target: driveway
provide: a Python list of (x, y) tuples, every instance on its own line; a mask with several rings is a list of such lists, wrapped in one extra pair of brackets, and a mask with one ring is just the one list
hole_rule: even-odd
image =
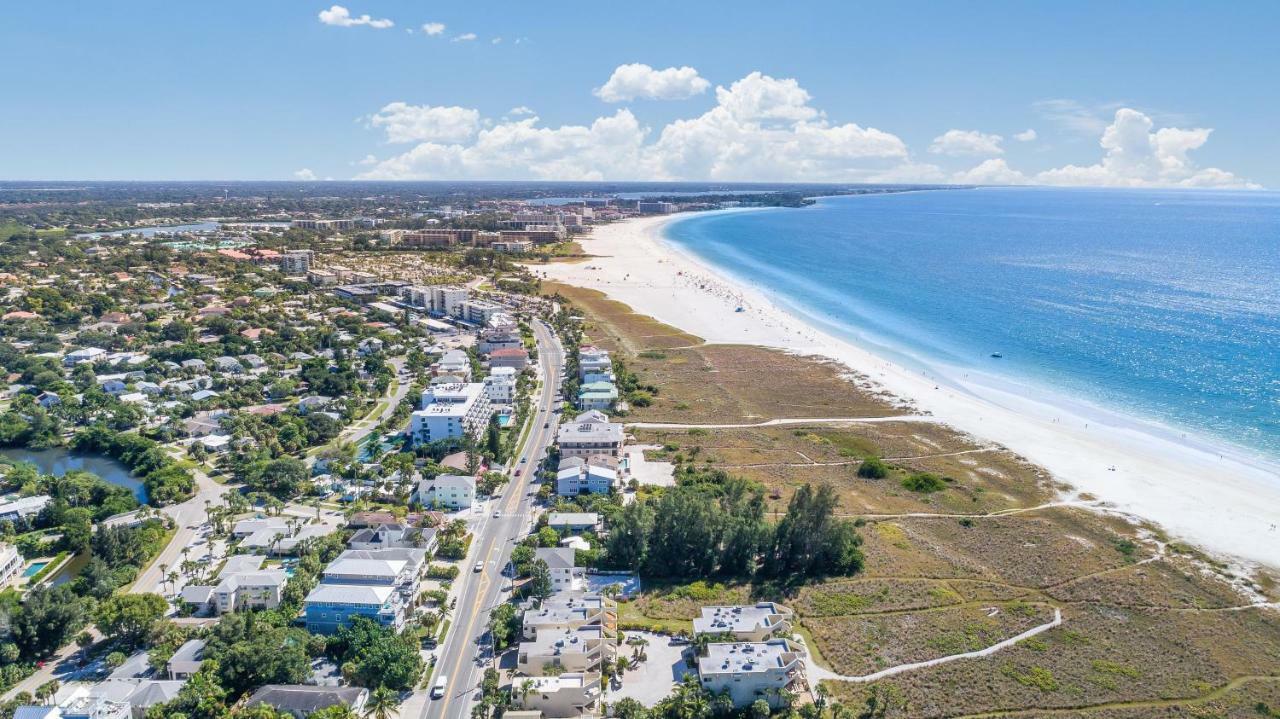
[[(611, 703), (630, 697), (647, 707), (651, 707), (670, 694), (686, 673), (693, 673), (694, 669), (684, 662), (683, 651), (688, 645), (672, 645), (668, 636), (648, 632), (626, 631), (626, 638), (642, 637), (650, 643), (643, 649), (648, 658), (637, 666), (628, 669), (624, 674), (621, 688), (608, 690), (604, 701)], [(618, 656), (632, 658), (635, 649), (625, 643), (619, 647)]]

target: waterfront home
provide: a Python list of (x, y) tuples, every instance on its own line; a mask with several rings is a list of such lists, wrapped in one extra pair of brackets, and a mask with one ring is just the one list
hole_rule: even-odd
[(612, 362), (608, 351), (592, 346), (581, 346), (579, 350), (578, 368), (580, 381), (585, 381), (587, 374), (607, 374), (612, 380)]
[(7, 502), (0, 503), (0, 520), (18, 521), (27, 519), (39, 513), (51, 502), (51, 497), (47, 495), (36, 495), (25, 497), (19, 497)]
[(619, 395), (617, 388), (612, 382), (603, 381), (580, 384), (577, 400), (578, 407), (582, 410), (597, 410), (604, 411), (612, 408), (617, 402)]
[(616, 469), (607, 465), (603, 460), (608, 458), (587, 458), (580, 456), (573, 456), (561, 460), (557, 470), (556, 481), (556, 492), (558, 496), (571, 497), (586, 494), (608, 494), (618, 483), (618, 473)]
[(624, 429), (622, 424), (610, 422), (607, 416), (602, 411), (592, 410), (577, 415), (572, 421), (561, 426), (556, 434), (561, 457), (586, 457), (594, 455), (603, 455), (615, 458), (621, 457), (624, 444)]
[(712, 636), (729, 635), (737, 641), (750, 642), (760, 642), (778, 634), (785, 634), (789, 632), (794, 614), (789, 608), (774, 602), (760, 602), (752, 605), (708, 606), (701, 608), (701, 616), (693, 619), (693, 629), (695, 636), (702, 635)]

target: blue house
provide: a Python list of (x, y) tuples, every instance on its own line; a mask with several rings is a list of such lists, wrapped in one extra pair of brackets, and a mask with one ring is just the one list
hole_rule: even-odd
[(314, 588), (304, 601), (306, 629), (312, 633), (331, 634), (351, 622), (354, 616), (364, 616), (382, 625), (398, 630), (403, 627), (404, 609), (399, 591), (394, 586), (380, 585), (327, 584), (322, 582)]

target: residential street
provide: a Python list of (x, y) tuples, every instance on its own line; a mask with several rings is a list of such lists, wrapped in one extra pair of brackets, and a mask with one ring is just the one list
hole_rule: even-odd
[[(559, 416), (552, 413), (564, 359), (559, 341), (545, 324), (534, 322), (543, 385), (532, 407), (531, 430), (523, 449), (511, 466), (512, 473), (519, 471), (489, 511), (500, 511), (500, 517), (487, 517), (477, 528), (471, 551), (459, 577), (458, 600), (450, 631), (441, 646), (432, 679), (442, 675), (448, 678), (445, 696), (439, 699), (430, 699), (427, 688), (415, 691), (400, 709), (406, 719), (469, 716), (471, 702), (477, 697), (484, 668), (491, 660), (486, 637), (489, 611), (507, 597), (511, 580), (502, 574), (516, 540), (528, 532), (534, 505), (531, 491), (532, 478), (547, 449), (554, 441)], [(470, 571), (476, 562), (483, 562), (482, 572)]]

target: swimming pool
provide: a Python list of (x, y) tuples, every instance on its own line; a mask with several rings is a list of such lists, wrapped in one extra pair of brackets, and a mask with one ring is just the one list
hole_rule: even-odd
[(34, 562), (25, 569), (22, 576), (28, 578), (38, 573), (48, 565), (47, 560), (42, 562)]

